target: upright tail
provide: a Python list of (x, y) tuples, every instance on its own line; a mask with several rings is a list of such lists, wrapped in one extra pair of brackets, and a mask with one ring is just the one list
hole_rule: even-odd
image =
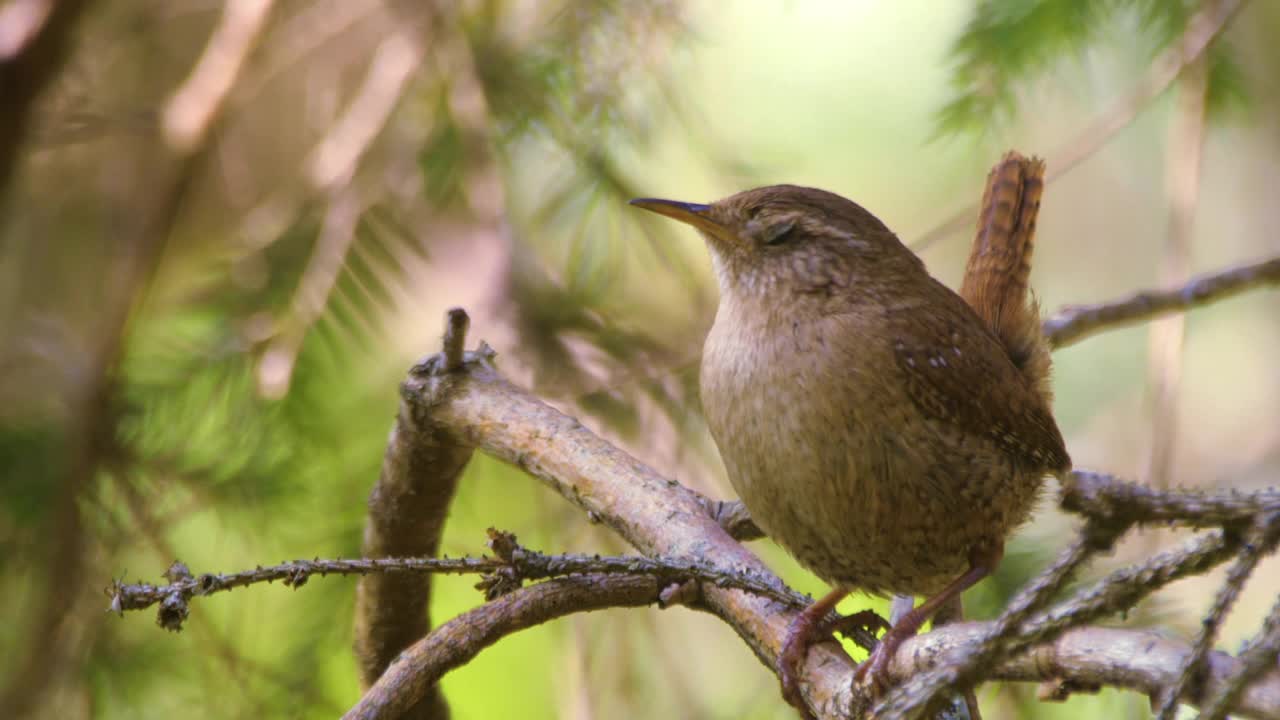
[(979, 218), (977, 232), (968, 261), (960, 294), (997, 336), (1013, 362), (1047, 402), (1051, 399), (1049, 375), (1051, 360), (1048, 346), (1041, 329), (1038, 303), (1029, 291), (1028, 283), (1034, 246), (1034, 232), (1043, 188), (1044, 162), (1038, 158), (1026, 158), (1011, 150), (990, 172)]

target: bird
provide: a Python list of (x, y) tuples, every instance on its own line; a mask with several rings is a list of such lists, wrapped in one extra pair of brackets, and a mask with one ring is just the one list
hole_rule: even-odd
[(776, 662), (783, 697), (805, 714), (799, 674), (809, 646), (831, 630), (824, 621), (839, 601), (853, 591), (927, 597), (890, 627), (855, 675), (878, 693), (887, 687), (887, 664), (896, 649), (942, 608), (957, 607), (961, 593), (996, 570), (1009, 535), (1029, 518), (1047, 476), (1068, 471), (1072, 463), (1051, 410), (1049, 350), (1027, 282), (1044, 164), (1011, 153), (993, 172), (961, 294), (931, 276), (922, 261), (872, 213), (849, 199), (824, 190), (788, 184), (750, 189), (708, 204), (638, 197), (631, 204), (693, 226), (705, 238), (720, 293), (715, 319), (705, 340), (700, 369), (700, 393), (705, 420), (736, 491), (760, 529), (833, 589), (793, 619)]

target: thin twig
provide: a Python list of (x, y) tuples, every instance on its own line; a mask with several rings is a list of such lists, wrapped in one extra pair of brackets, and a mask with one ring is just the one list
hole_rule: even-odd
[(447, 312), (446, 328), (443, 339), (444, 370), (451, 372), (460, 369), (463, 363), (465, 348), (465, 339), (470, 323), (469, 317), (465, 311), (460, 308), (453, 308)]
[(1192, 528), (1229, 527), (1251, 522), (1255, 517), (1280, 512), (1280, 490), (1272, 489), (1248, 493), (1233, 490), (1214, 492), (1191, 490), (1176, 490), (1157, 491), (1139, 484), (1121, 480), (1109, 475), (1086, 471), (1074, 471), (1063, 478), (1060, 502), (1063, 509), (1092, 517), (1108, 517), (1137, 524), (1173, 523)]
[[(493, 575), (476, 586), (493, 599), (518, 588), (521, 583), (578, 574), (614, 575), (625, 574), (651, 576), (665, 583), (694, 579), (720, 587), (740, 589), (772, 599), (788, 607), (803, 608), (811, 602), (809, 598), (785, 587), (773, 576), (729, 571), (696, 563), (668, 561), (637, 556), (608, 556), (573, 554), (547, 555), (519, 547), (511, 557), (415, 558), (379, 558), (299, 560), (227, 574), (179, 575), (176, 580), (164, 585), (115, 583), (109, 588), (112, 610), (119, 612), (146, 609), (175, 595), (185, 598), (210, 595), (259, 583), (280, 581), (288, 587), (301, 587), (312, 577), (405, 573), (422, 574), (478, 574)], [(173, 630), (179, 627), (167, 625), (163, 616), (160, 623)]]
[(1161, 315), (1190, 309), (1222, 300), (1252, 288), (1280, 286), (1280, 256), (1196, 277), (1181, 287), (1165, 290), (1142, 291), (1120, 300), (1096, 305), (1068, 306), (1044, 322), (1043, 329), (1051, 345), (1056, 348), (1066, 347), (1098, 332), (1120, 326), (1142, 322)]
[(1239, 546), (1239, 541), (1228, 538), (1222, 530), (1209, 532), (1186, 543), (1180, 549), (1161, 552), (1146, 563), (1117, 570), (1090, 586), (1080, 590), (1055, 606), (1028, 619), (1020, 629), (1019, 638), (1008, 647), (1011, 653), (1019, 652), (1031, 643), (1040, 642), (1057, 632), (1111, 615), (1124, 612), (1144, 597), (1177, 580), (1204, 573), (1229, 559)]
[(1238, 669), (1212, 693), (1201, 716), (1201, 720), (1223, 720), (1229, 711), (1239, 708), (1239, 700), (1256, 680), (1268, 673), (1275, 675), (1277, 671), (1277, 658), (1280, 654), (1280, 600), (1277, 600), (1258, 635), (1240, 655), (1240, 663)]
[(568, 614), (614, 607), (642, 606), (657, 603), (662, 584), (655, 577), (636, 575), (586, 575), (553, 580), (524, 588), (458, 616), (438, 628), (400, 654), (355, 706), (343, 716), (344, 720), (387, 720), (404, 717), (416, 698), (423, 696), (447, 672), (468, 662), (482, 650), (509, 634)]
[[(449, 441), (434, 420), (405, 398), (408, 381), (401, 386), (402, 400), (384, 458), (379, 478), (370, 495), (362, 552), (365, 557), (436, 557), (451, 503), (462, 472), (473, 454), (471, 445)], [(363, 576), (357, 584), (354, 645), (363, 688), (371, 687), (399, 653), (425, 635), (431, 627), (429, 611), (432, 587), (431, 576), (398, 574)], [(415, 700), (415, 719), (448, 719), (450, 712), (438, 688), (429, 689)], [(413, 381), (449, 382), (449, 376), (423, 370), (412, 374)]]
[(1280, 538), (1280, 522), (1267, 523), (1265, 518), (1260, 518), (1245, 539), (1208, 613), (1203, 617), (1200, 630), (1192, 646), (1192, 652), (1188, 657), (1177, 680), (1162, 697), (1157, 716), (1160, 720), (1175, 720), (1179, 698), (1188, 694), (1199, 695), (1200, 675), (1204, 672), (1206, 660), (1226, 614), (1235, 603), (1244, 584), (1253, 572), (1262, 558), (1275, 550), (1276, 543)]

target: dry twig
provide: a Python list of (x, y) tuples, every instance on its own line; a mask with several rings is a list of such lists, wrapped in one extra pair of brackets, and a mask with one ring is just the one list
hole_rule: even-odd
[(1213, 605), (1202, 621), (1200, 630), (1193, 644), (1193, 651), (1188, 656), (1175, 683), (1162, 695), (1157, 715), (1160, 720), (1173, 720), (1176, 716), (1179, 698), (1190, 694), (1199, 695), (1205, 663), (1224, 618), (1235, 602), (1245, 582), (1252, 574), (1261, 559), (1275, 550), (1276, 543), (1280, 538), (1280, 524), (1275, 517), (1260, 518), (1242, 543), (1225, 581), (1216, 596)]
[(1272, 609), (1259, 634), (1240, 655), (1240, 665), (1225, 681), (1205, 691), (1209, 699), (1202, 715), (1203, 720), (1222, 720), (1233, 708), (1243, 713), (1249, 705), (1249, 701), (1243, 698), (1260, 687), (1266, 687), (1267, 683), (1251, 684), (1268, 673), (1273, 676), (1277, 673), (1277, 658), (1280, 654), (1280, 599)]
[(477, 586), (490, 601), (519, 588), (525, 582), (575, 575), (629, 575), (651, 577), (667, 585), (692, 579), (719, 587), (736, 588), (771, 599), (791, 608), (804, 608), (812, 599), (787, 588), (776, 577), (735, 572), (691, 562), (676, 562), (640, 556), (609, 556), (570, 554), (547, 555), (518, 546), (513, 535), (493, 530), (496, 557), (457, 558), (403, 557), (298, 560), (233, 573), (192, 575), (178, 562), (167, 573), (171, 581), (165, 585), (113, 583), (108, 589), (113, 612), (141, 610), (161, 603), (158, 625), (178, 631), (187, 615), (187, 603), (191, 597), (210, 595), (256, 584), (280, 581), (288, 587), (302, 587), (312, 576), (367, 576), (381, 574), (480, 574), (485, 576)]
[(1253, 288), (1280, 286), (1280, 256), (1262, 261), (1196, 277), (1183, 286), (1166, 290), (1142, 291), (1122, 300), (1094, 305), (1068, 306), (1044, 322), (1043, 327), (1046, 337), (1054, 348), (1066, 347), (1099, 332), (1144, 321), (1168, 313), (1184, 311), (1224, 299)]
[(1108, 475), (1085, 471), (1076, 471), (1063, 478), (1060, 503), (1064, 509), (1088, 516), (1108, 517), (1137, 524), (1176, 524), (1191, 528), (1234, 527), (1280, 511), (1280, 490), (1270, 489), (1246, 494), (1233, 490), (1214, 492), (1190, 490), (1174, 490), (1158, 491), (1137, 483), (1123, 481)]
[(567, 614), (616, 607), (642, 606), (657, 602), (662, 585), (655, 577), (641, 575), (585, 575), (548, 581), (522, 589), (454, 618), (400, 654), (383, 675), (344, 716), (344, 720), (367, 720), (412, 717), (413, 700), (432, 691), (445, 673), (468, 662), (484, 649), (507, 635)]

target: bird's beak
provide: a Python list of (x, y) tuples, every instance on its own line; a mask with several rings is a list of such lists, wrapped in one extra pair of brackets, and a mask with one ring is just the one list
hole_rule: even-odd
[(690, 225), (713, 236), (721, 236), (724, 232), (724, 227), (710, 216), (711, 205), (683, 202), (663, 199), (649, 198), (638, 198), (630, 201), (630, 204), (677, 220)]

